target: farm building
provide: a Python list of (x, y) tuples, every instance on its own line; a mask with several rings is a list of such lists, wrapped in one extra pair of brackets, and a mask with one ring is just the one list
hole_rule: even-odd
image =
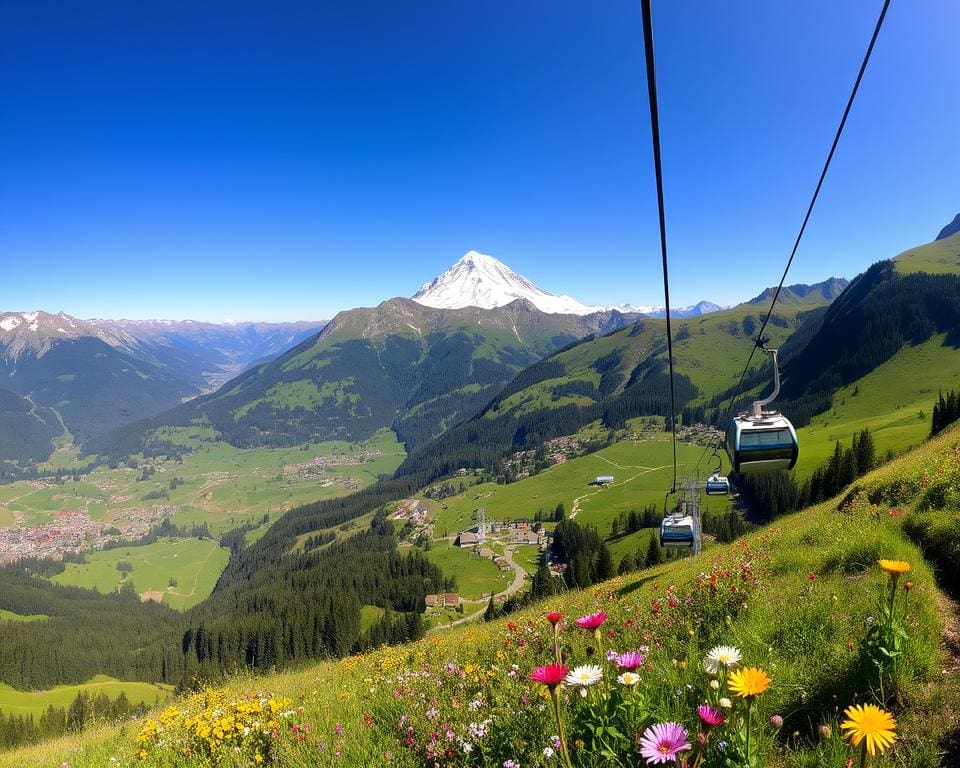
[(589, 484), (594, 485), (609, 485), (614, 483), (614, 476), (598, 476)]
[(469, 531), (464, 531), (459, 534), (456, 541), (456, 546), (461, 547), (471, 547), (479, 544), (481, 540), (479, 534)]

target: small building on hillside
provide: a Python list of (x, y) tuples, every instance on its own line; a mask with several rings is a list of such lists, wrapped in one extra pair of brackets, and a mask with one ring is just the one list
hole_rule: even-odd
[(440, 604), (441, 600), (441, 596), (436, 594), (429, 594), (425, 596), (425, 604), (427, 608), (435, 607)]
[(456, 546), (461, 547), (473, 547), (480, 543), (481, 539), (478, 534), (470, 531), (460, 532), (456, 540)]
[(589, 484), (594, 485), (604, 486), (608, 485), (613, 484), (615, 479), (614, 476), (598, 476)]
[(537, 545), (541, 543), (541, 535), (531, 530), (512, 530), (508, 536), (508, 543), (512, 544), (527, 545)]
[(460, 605), (461, 599), (459, 594), (453, 593), (446, 593), (442, 596), (443, 598), (443, 607), (450, 607), (454, 608)]
[(500, 556), (495, 558), (494, 561), (495, 564), (500, 571), (508, 571), (512, 569), (508, 561), (505, 557)]

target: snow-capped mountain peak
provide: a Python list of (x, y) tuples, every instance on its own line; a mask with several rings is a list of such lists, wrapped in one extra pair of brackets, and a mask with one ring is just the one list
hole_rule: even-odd
[(506, 305), (518, 299), (525, 299), (543, 312), (550, 314), (569, 314), (584, 315), (603, 310), (605, 308), (587, 306), (568, 296), (552, 294), (540, 288), (494, 257), (471, 250), (440, 276), (425, 285), (411, 298), (420, 304), (436, 308), (451, 309), (471, 306), (490, 309)]
[(82, 320), (61, 312), (54, 314), (42, 311), (30, 311), (28, 312), (0, 312), (0, 352), (4, 357), (15, 359), (28, 349), (42, 355), (57, 340), (76, 339), (82, 337), (95, 337), (117, 349), (130, 349), (136, 345), (136, 340), (123, 330), (102, 322)]

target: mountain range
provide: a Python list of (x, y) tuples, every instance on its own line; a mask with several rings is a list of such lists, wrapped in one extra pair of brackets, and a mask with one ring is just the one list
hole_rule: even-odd
[[(85, 443), (84, 452), (118, 457), (142, 451), (167, 451), (170, 447), (152, 437), (158, 427), (204, 423), (216, 428), (222, 439), (238, 447), (298, 445), (312, 440), (364, 440), (380, 429), (391, 429), (412, 452), (486, 407), (513, 379), (545, 357), (567, 347), (630, 326), (633, 339), (643, 327), (646, 346), (633, 349), (622, 363), (635, 365), (663, 341), (664, 324), (657, 318), (613, 309), (568, 313), (542, 310), (532, 299), (551, 310), (570, 306), (571, 298), (551, 296), (492, 257), (470, 252), (439, 277), (423, 287), (414, 299), (392, 298), (372, 308), (357, 308), (339, 313), (321, 332), (272, 361), (252, 368), (214, 393), (184, 404), (154, 419), (124, 426)], [(699, 343), (704, 333), (723, 335), (714, 348), (743, 343), (760, 320), (758, 308), (707, 312), (714, 305), (702, 306), (677, 320), (709, 322), (692, 343)], [(794, 286), (783, 295), (790, 308), (776, 318), (785, 329), (798, 313), (828, 304), (844, 281), (833, 280), (814, 286)], [(564, 404), (569, 398), (550, 391), (542, 395)], [(691, 334), (678, 325), (678, 344)], [(630, 391), (630, 396), (651, 384), (652, 377)], [(612, 380), (602, 377), (601, 390)]]
[[(313, 440), (362, 440), (387, 427), (412, 451), (483, 409), (518, 373), (570, 344), (639, 324), (645, 317), (657, 324), (658, 310), (646, 307), (648, 313), (584, 305), (567, 296), (553, 296), (491, 256), (469, 252), (441, 275), (421, 288), (413, 299), (393, 298), (373, 307), (342, 311), (329, 323), (242, 323), (222, 325), (189, 321), (81, 320), (62, 313), (24, 312), (0, 314), (0, 385), (15, 397), (8, 400), (19, 429), (31, 422), (34, 436), (19, 453), (23, 461), (38, 461), (50, 450), (50, 436), (68, 430), (88, 454), (123, 456), (143, 450), (167, 450), (149, 437), (156, 426), (209, 423), (233, 446), (294, 445)], [(810, 308), (831, 301), (846, 283), (834, 278), (816, 286), (792, 285), (781, 294), (782, 304)], [(671, 313), (678, 319), (719, 318), (711, 327), (721, 324), (726, 313), (713, 303), (703, 302)]]
[(68, 431), (78, 443), (130, 422), (157, 415), (222, 383), (252, 364), (269, 359), (316, 332), (323, 323), (241, 323), (222, 325), (189, 321), (143, 321), (83, 320), (66, 314), (34, 311), (0, 313), (0, 444), (0, 459), (30, 462), (43, 460), (51, 453), (51, 439)]

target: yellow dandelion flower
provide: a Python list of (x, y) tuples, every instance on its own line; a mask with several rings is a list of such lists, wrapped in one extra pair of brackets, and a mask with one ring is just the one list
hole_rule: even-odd
[(742, 698), (752, 698), (765, 692), (769, 687), (771, 681), (769, 675), (763, 670), (752, 666), (732, 671), (728, 678), (728, 685), (731, 691)]
[(872, 704), (867, 704), (847, 707), (843, 713), (848, 719), (841, 723), (841, 728), (847, 737), (855, 747), (865, 742), (867, 752), (872, 756), (885, 750), (892, 745), (896, 737), (896, 721), (892, 714)]
[(888, 574), (898, 576), (911, 570), (911, 566), (909, 562), (903, 561), (880, 559), (878, 562), (880, 568)]

